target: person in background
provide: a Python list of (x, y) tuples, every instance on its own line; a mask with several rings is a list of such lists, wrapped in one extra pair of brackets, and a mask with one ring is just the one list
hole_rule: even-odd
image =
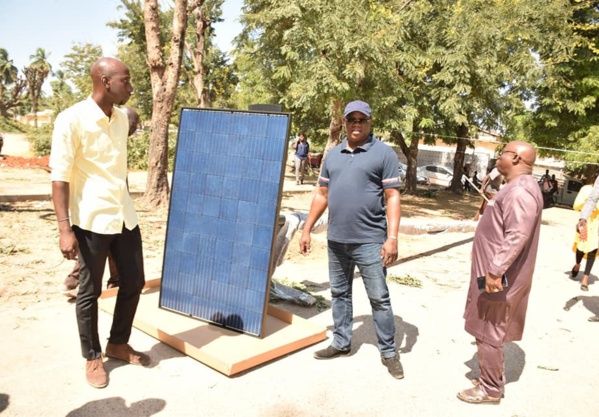
[(551, 176), (550, 182), (552, 186), (551, 193), (551, 204), (554, 205), (555, 203), (555, 194), (557, 193), (559, 186), (558, 182), (554, 174)]
[[(74, 298), (77, 296), (79, 281), (79, 273), (80, 267), (79, 262), (76, 258), (73, 269), (66, 278), (63, 285), (62, 293), (69, 298)], [(117, 268), (114, 262), (111, 252), (108, 252), (108, 263), (110, 276), (107, 283), (107, 289), (115, 288), (119, 286), (120, 279)], [(132, 108), (128, 106), (122, 106), (121, 108), (127, 113), (129, 125), (128, 136), (132, 136), (136, 131), (140, 122), (139, 114)]]
[[(575, 239), (573, 247), (575, 254), (575, 264), (571, 272), (572, 279), (578, 276), (581, 264), (583, 258), (586, 258), (585, 268), (580, 287), (581, 291), (588, 291), (588, 286), (589, 276), (598, 253), (599, 241), (599, 203), (598, 201), (587, 220), (586, 239), (581, 238), (578, 228), (575, 235)], [(593, 189), (593, 184), (597, 177), (596, 175), (589, 183), (581, 188), (573, 205), (573, 209), (577, 211), (581, 211), (585, 205)]]
[(133, 321), (145, 281), (142, 241), (137, 215), (127, 185), (127, 140), (129, 125), (127, 113), (116, 106), (124, 105), (133, 93), (128, 67), (122, 61), (111, 58), (101, 58), (91, 67), (92, 93), (88, 98), (61, 112), (55, 120), (50, 159), (52, 194), (59, 232), (59, 248), (66, 259), (78, 259), (80, 263), (80, 282), (76, 305), (76, 311), (82, 357), (86, 360), (85, 371), (87, 383), (96, 388), (108, 386), (108, 376), (104, 368), (98, 325), (98, 299), (102, 291), (102, 281), (108, 253), (111, 252), (120, 276), (120, 284), (116, 299), (112, 324), (105, 352), (106, 356), (137, 365), (150, 365), (149, 355), (134, 350), (128, 343), (131, 334)]
[(299, 133), (297, 140), (293, 143), (293, 148), (295, 151), (295, 155), (294, 159), (295, 163), (295, 167), (296, 185), (303, 184), (306, 167), (309, 151), (309, 144), (306, 137), (305, 133)]
[[(515, 141), (508, 143), (499, 155), (496, 166), (500, 174), (505, 176), (507, 183), (489, 203), (475, 231), (472, 254), (471, 276), (464, 315), (466, 331), (476, 338), (480, 376), (473, 387), (460, 392), (456, 395), (460, 400), (470, 403), (499, 403), (503, 394), (505, 383), (504, 344), (512, 341), (521, 340), (524, 327), (528, 302), (537, 255), (543, 205), (542, 193), (532, 174), (536, 153), (533, 146), (528, 142)], [(507, 280), (507, 288), (502, 284), (504, 275)], [(482, 284), (479, 288), (479, 278)]]
[(503, 177), (496, 168), (493, 168), (490, 173), (489, 173), (484, 177), (480, 187), (479, 193), (483, 196), (483, 200), (478, 210), (473, 219), (473, 221), (478, 221), (480, 217), (484, 212), (489, 200), (491, 200), (500, 189), (503, 183)]
[(553, 186), (549, 172), (548, 168), (543, 176), (542, 175), (538, 182), (542, 192), (544, 204), (544, 208), (548, 208), (552, 206)]
[(386, 268), (397, 260), (398, 250), (398, 233), (401, 213), (399, 168), (397, 155), (392, 148), (379, 141), (371, 132), (371, 107), (363, 101), (352, 101), (345, 107), (344, 114), (347, 136), (343, 142), (329, 151), (321, 170), (316, 191), (300, 239), (300, 253), (309, 255), (311, 242), (310, 232), (317, 221), (328, 207), (328, 237), (329, 276), (332, 299), (332, 311), (334, 326), (334, 337), (330, 346), (314, 353), (316, 359), (330, 359), (349, 355), (351, 351), (353, 317), (352, 308), (352, 290), (355, 266), (359, 269), (370, 302), (382, 364), (395, 379), (404, 378), (403, 368), (396, 348), (394, 316), (386, 279)]

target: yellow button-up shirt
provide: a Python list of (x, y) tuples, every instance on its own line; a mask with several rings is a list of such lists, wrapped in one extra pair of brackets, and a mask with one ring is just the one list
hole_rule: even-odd
[(98, 234), (114, 234), (121, 233), (123, 225), (130, 230), (137, 226), (138, 220), (133, 201), (127, 189), (127, 137), (129, 127), (127, 113), (113, 106), (112, 115), (109, 119), (91, 97), (80, 102), (60, 113), (56, 119), (53, 133), (50, 159), (51, 181), (68, 182), (70, 190), (69, 205), (71, 224)]

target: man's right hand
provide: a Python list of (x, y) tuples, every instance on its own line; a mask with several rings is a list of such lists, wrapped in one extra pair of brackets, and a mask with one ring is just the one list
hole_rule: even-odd
[(77, 258), (78, 250), (78, 242), (74, 233), (72, 230), (65, 230), (60, 232), (59, 241), (59, 246), (62, 253), (66, 260), (67, 259), (72, 260)]

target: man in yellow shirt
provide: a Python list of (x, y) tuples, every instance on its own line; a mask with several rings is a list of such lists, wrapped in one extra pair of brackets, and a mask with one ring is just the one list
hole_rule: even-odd
[[(70, 298), (74, 298), (77, 296), (79, 281), (80, 266), (78, 260), (75, 260), (75, 264), (73, 269), (66, 278), (63, 287), (63, 294)], [(108, 254), (108, 263), (110, 275), (107, 285), (108, 290), (119, 286), (120, 279), (117, 268), (110, 252)], [(132, 108), (128, 106), (123, 106), (122, 109), (127, 113), (129, 125), (128, 136), (132, 136), (136, 131), (140, 122), (139, 114)]]
[(104, 369), (98, 327), (98, 299), (102, 290), (102, 281), (108, 253), (112, 255), (121, 278), (110, 335), (106, 348), (106, 356), (145, 366), (150, 363), (150, 356), (132, 349), (128, 343), (141, 291), (145, 283), (141, 235), (133, 202), (127, 187), (127, 139), (129, 127), (127, 113), (115, 106), (125, 104), (133, 93), (128, 67), (122, 62), (112, 58), (101, 58), (90, 68), (93, 87), (91, 96), (60, 113), (55, 122), (50, 160), (52, 187), (52, 196), (58, 223), (60, 249), (66, 259), (78, 259), (81, 265), (79, 290), (76, 309), (82, 354), (86, 361), (86, 377), (89, 384), (97, 388), (102, 388), (108, 385), (108, 377)]

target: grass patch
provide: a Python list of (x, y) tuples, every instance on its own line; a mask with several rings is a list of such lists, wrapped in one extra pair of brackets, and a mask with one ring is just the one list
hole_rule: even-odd
[[(311, 296), (316, 299), (316, 303), (312, 306), (317, 308), (319, 311), (323, 311), (331, 307), (326, 301), (326, 300), (323, 296), (314, 294), (303, 284), (295, 282), (291, 282), (284, 278), (282, 279), (272, 279), (281, 284), (294, 289), (302, 292)], [(269, 302), (274, 304), (283, 301), (288, 301), (275, 296), (271, 292), (269, 296)]]
[(387, 277), (387, 281), (411, 287), (422, 288), (422, 281), (409, 275), (404, 276), (388, 275)]
[(25, 254), (29, 254), (30, 250), (29, 249), (16, 246), (16, 244), (9, 244), (4, 246), (0, 246), (0, 254), (10, 256), (10, 255)]

